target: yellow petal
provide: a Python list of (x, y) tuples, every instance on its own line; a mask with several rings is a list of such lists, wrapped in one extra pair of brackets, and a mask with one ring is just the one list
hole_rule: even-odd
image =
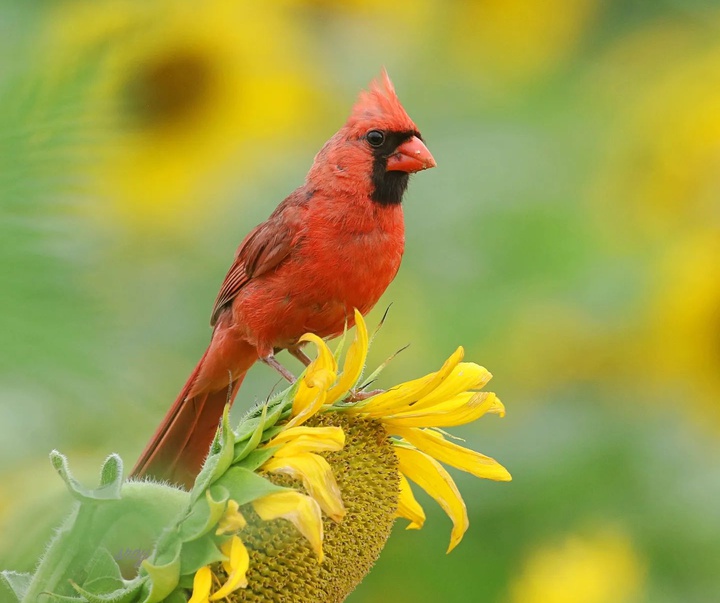
[(493, 405), (489, 408), (487, 412), (491, 414), (498, 414), (501, 418), (505, 416), (506, 412), (504, 404), (500, 400), (500, 399), (496, 397)]
[[(317, 356), (306, 369), (304, 377), (308, 385), (317, 387), (320, 384), (316, 383), (317, 378), (316, 374), (320, 371), (326, 370), (333, 374), (337, 372), (337, 363), (331, 351), (324, 340), (312, 333), (307, 333), (298, 340), (299, 343), (306, 342), (311, 342), (315, 344), (318, 352)], [(322, 377), (319, 382), (324, 383), (324, 379)]]
[[(215, 601), (226, 597), (239, 588), (245, 588), (247, 584), (246, 574), (249, 567), (249, 555), (247, 550), (241, 539), (236, 535), (230, 540), (229, 561), (230, 571), (227, 579), (224, 585), (209, 598), (210, 601)], [(223, 548), (223, 552), (227, 555), (227, 548)]]
[(195, 574), (193, 581), (193, 588), (192, 595), (188, 602), (189, 603), (208, 603), (212, 581), (212, 573), (208, 565), (199, 569)]
[(414, 410), (431, 407), (464, 392), (480, 389), (486, 385), (492, 377), (491, 373), (485, 368), (474, 363), (464, 362), (458, 364), (447, 378), (436, 388), (412, 406)]
[(460, 542), (469, 525), (465, 504), (452, 478), (442, 466), (431, 457), (417, 450), (400, 447), (396, 447), (395, 451), (398, 458), (400, 471), (426, 491), (433, 498), (437, 501), (453, 522), (453, 526), (448, 553)]
[(221, 535), (236, 532), (243, 529), (247, 523), (244, 517), (240, 511), (238, 503), (234, 500), (230, 499), (228, 501), (226, 509), (218, 524), (216, 535)]
[(399, 384), (366, 400), (346, 409), (349, 414), (363, 414), (371, 417), (380, 416), (389, 411), (404, 407), (417, 399), (417, 392), (422, 390), (427, 384), (431, 382), (436, 374), (432, 373), (423, 377)]
[(327, 392), (323, 389), (314, 387), (310, 388), (300, 383), (298, 391), (293, 402), (292, 412), (291, 410), (292, 417), (287, 424), (288, 428), (300, 425), (316, 414), (325, 403)]
[(340, 490), (335, 479), (332, 469), (327, 461), (321, 456), (310, 453), (306, 453), (290, 457), (273, 457), (263, 465), (264, 469), (270, 472), (287, 475), (302, 480), (304, 486), (307, 491), (317, 502), (323, 511), (336, 522), (342, 521), (346, 513)]
[(416, 500), (411, 489), (410, 485), (404, 475), (400, 472), (400, 489), (398, 505), (396, 516), (406, 518), (411, 522), (406, 528), (407, 530), (414, 529), (421, 529), (426, 519), (424, 511), (420, 505)]
[(310, 427), (300, 426), (287, 428), (268, 442), (267, 447), (282, 446), (275, 454), (276, 457), (285, 456), (293, 456), (303, 452), (337, 451), (343, 448), (345, 443), (345, 434), (342, 428), (337, 426), (319, 427)]
[(485, 392), (461, 394), (452, 399), (436, 405), (431, 409), (416, 411), (407, 411), (401, 414), (390, 415), (382, 418), (382, 423), (390, 427), (445, 427), (461, 425), (477, 420), (495, 406), (496, 398), (494, 393)]
[(464, 356), (464, 350), (461, 346), (447, 359), (439, 371), (415, 380), (401, 384), (387, 391), (368, 399), (367, 403), (358, 405), (355, 409), (348, 409), (348, 412), (361, 412), (370, 416), (381, 416), (388, 411), (402, 409), (424, 397), (437, 388), (453, 371)]
[(290, 521), (307, 540), (318, 558), (318, 562), (322, 562), (323, 558), (322, 544), (323, 536), (323, 527), (320, 507), (314, 499), (299, 492), (289, 490), (266, 496), (256, 500), (252, 504), (261, 519), (268, 521), (280, 518)]
[(336, 384), (329, 390), (326, 403), (331, 404), (343, 398), (348, 392), (357, 382), (361, 375), (366, 361), (369, 343), (368, 331), (362, 314), (355, 308), (355, 337), (351, 345), (346, 354), (342, 373)]
[(472, 474), (477, 477), (499, 481), (508, 481), (512, 479), (508, 471), (494, 459), (444, 439), (442, 435), (432, 430), (423, 430), (415, 428), (406, 428), (397, 427), (389, 429), (391, 434), (403, 437), (407, 442), (439, 461)]

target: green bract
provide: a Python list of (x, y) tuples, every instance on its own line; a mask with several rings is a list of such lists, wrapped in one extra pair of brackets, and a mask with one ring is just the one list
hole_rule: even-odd
[(273, 493), (288, 490), (269, 481), (254, 471), (276, 451), (271, 447), (258, 450), (257, 446), (268, 440), (279, 431), (274, 427), (278, 420), (289, 415), (295, 388), (289, 389), (250, 412), (235, 432), (229, 427), (227, 408), (219, 432), (208, 457), (190, 492), (150, 481), (123, 482), (121, 458), (113, 454), (102, 464), (99, 487), (92, 489), (85, 488), (71, 475), (66, 458), (56, 450), (50, 454), (51, 462), (77, 501), (70, 515), (56, 533), (34, 574), (3, 571), (0, 575), (13, 592), (18, 603), (72, 602), (85, 603), (183, 603), (195, 573), (203, 566), (227, 559), (218, 547), (230, 537), (215, 535), (215, 528), (230, 498), (243, 505)]

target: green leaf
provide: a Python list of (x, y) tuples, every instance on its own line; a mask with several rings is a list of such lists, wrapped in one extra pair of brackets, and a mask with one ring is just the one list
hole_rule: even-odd
[(263, 435), (267, 418), (267, 405), (263, 405), (261, 415), (258, 419), (257, 425), (250, 438), (246, 441), (244, 445), (235, 446), (235, 452), (232, 464), (236, 463), (244, 458), (249, 454), (256, 449)]
[(282, 446), (273, 446), (254, 450), (241, 461), (237, 465), (253, 472), (261, 466), (270, 458), (274, 455), (274, 453)]
[(234, 500), (241, 506), (259, 498), (275, 493), (288, 490), (288, 489), (276, 485), (254, 472), (239, 466), (232, 466), (216, 483), (217, 486), (223, 486), (228, 490), (230, 498)]
[(181, 567), (180, 571), (181, 575), (194, 575), (197, 570), (206, 565), (228, 559), (220, 550), (212, 538), (207, 537), (184, 544), (181, 559)]
[(149, 577), (151, 582), (149, 594), (143, 603), (158, 603), (164, 600), (178, 585), (180, 574), (181, 561), (180, 559), (181, 547), (178, 547), (174, 558), (168, 563), (164, 565), (154, 565), (147, 560), (143, 560), (142, 567)]
[(16, 597), (19, 603), (22, 599), (27, 591), (32, 578), (32, 575), (28, 573), (20, 573), (8, 570), (0, 572), (0, 579), (2, 579), (12, 591)]
[(198, 501), (193, 507), (190, 513), (181, 523), (179, 527), (179, 531), (180, 539), (184, 542), (189, 542), (201, 537), (211, 530), (218, 522), (224, 513), (229, 496), (229, 492), (223, 487), (212, 487), (206, 491), (206, 498)]
[[(86, 488), (79, 483), (72, 475), (69, 469), (66, 457), (54, 449), (50, 454), (51, 463), (60, 476), (65, 482), (72, 496), (83, 502), (94, 502), (120, 499), (120, 487), (113, 482), (105, 484), (94, 490)], [(120, 472), (122, 469), (122, 463), (117, 456), (111, 463), (120, 463)], [(112, 455), (103, 467), (103, 476), (105, 471), (105, 467), (115, 455)], [(109, 467), (108, 474), (112, 471)]]

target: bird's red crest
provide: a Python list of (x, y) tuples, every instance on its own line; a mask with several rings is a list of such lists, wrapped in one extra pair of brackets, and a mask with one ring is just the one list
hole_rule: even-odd
[(361, 92), (357, 101), (345, 126), (360, 135), (365, 134), (364, 130), (371, 128), (384, 129), (394, 131), (415, 131), (417, 128), (403, 107), (395, 92), (394, 87), (385, 69), (382, 69), (380, 76), (371, 82), (368, 90)]

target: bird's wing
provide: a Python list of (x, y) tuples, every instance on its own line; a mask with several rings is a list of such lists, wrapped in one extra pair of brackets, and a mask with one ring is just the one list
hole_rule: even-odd
[(214, 304), (211, 319), (211, 326), (214, 326), (221, 311), (251, 279), (256, 278), (274, 269), (286, 259), (292, 249), (299, 241), (304, 214), (305, 205), (297, 202), (292, 195), (278, 207), (268, 220), (255, 227), (239, 246), (233, 263), (226, 275)]

